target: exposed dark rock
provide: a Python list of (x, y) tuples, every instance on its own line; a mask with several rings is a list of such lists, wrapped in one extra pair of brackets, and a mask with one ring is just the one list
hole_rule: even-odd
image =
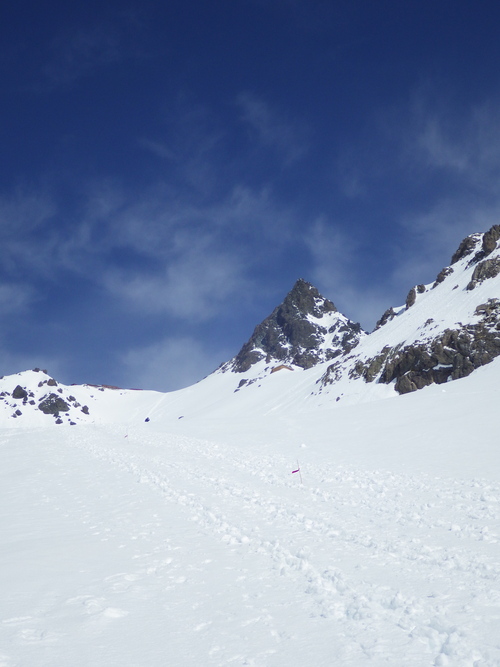
[(500, 225), (494, 225), (488, 231), (483, 234), (482, 239), (482, 243), (481, 250), (476, 253), (469, 263), (468, 267), (481, 261), (490, 254), (496, 248), (497, 242), (500, 237)]
[(23, 388), (19, 385), (17, 385), (12, 393), (12, 397), (15, 399), (26, 399), (28, 396), (28, 392)]
[(417, 292), (419, 294), (425, 293), (426, 289), (425, 285), (421, 284), (410, 289), (406, 299), (406, 309), (410, 308), (416, 301)]
[(459, 246), (459, 247), (452, 257), (451, 260), (451, 264), (454, 264), (463, 258), (473, 253), (476, 248), (481, 236), (480, 234), (473, 234), (463, 239)]
[[(330, 318), (324, 318), (337, 311), (333, 303), (321, 296), (317, 289), (300, 278), (281, 304), (260, 324), (255, 329), (249, 341), (245, 343), (235, 358), (220, 367), (224, 371), (230, 370), (241, 373), (246, 372), (252, 365), (264, 359), (269, 363), (276, 361), (286, 364), (291, 364), (304, 368), (309, 368), (322, 361), (332, 359), (356, 346), (363, 332), (360, 326), (340, 316), (332, 326)], [(321, 343), (328, 334), (333, 334), (336, 343), (328, 350), (320, 350)], [(323, 317), (329, 326), (322, 326), (321, 321)]]
[(416, 301), (416, 291), (415, 287), (412, 287), (409, 292), (406, 299), (405, 306), (406, 304), (406, 309), (408, 309), (412, 306), (413, 306)]
[(18, 409), (15, 411), (15, 415), (20, 416), (22, 415), (22, 413), (20, 409)]
[(481, 315), (487, 318), (491, 315), (500, 311), (500, 300), (496, 298), (490, 298), (487, 303), (478, 305), (475, 310), (475, 314), (480, 316)]
[(38, 407), (44, 414), (52, 414), (56, 415), (60, 412), (65, 412), (69, 410), (69, 406), (59, 395), (52, 393), (45, 397), (41, 400)]
[(57, 384), (58, 384), (56, 380), (52, 378), (51, 378), (47, 381), (47, 385), (50, 386), (57, 386)]
[(397, 348), (391, 348), (386, 345), (378, 355), (364, 362), (360, 360), (355, 363), (349, 374), (350, 379), (354, 379), (362, 377), (367, 382), (371, 382), (375, 380), (380, 373), (389, 354)]
[(89, 414), (89, 410), (88, 406), (84, 405), (81, 410), (82, 412), (83, 413), (87, 415)]
[(444, 267), (440, 272), (436, 278), (432, 288), (434, 289), (438, 284), (442, 283), (445, 279), (447, 277), (453, 273), (454, 269), (451, 267)]
[(447, 329), (437, 338), (426, 343), (418, 343), (403, 347), (386, 348), (378, 355), (369, 360), (356, 362), (350, 374), (350, 378), (363, 377), (368, 383), (378, 378), (378, 382), (387, 384), (395, 381), (395, 390), (401, 394), (416, 390), (433, 383), (438, 384), (468, 376), (473, 370), (488, 363), (500, 354), (500, 332), (497, 328), (500, 320), (500, 303), (490, 303), (484, 320), (475, 325), (469, 325), (453, 330)]
[(497, 243), (500, 237), (500, 225), (493, 225), (483, 236), (482, 249), (486, 256), (492, 252), (492, 251), (496, 249)]
[(384, 312), (382, 316), (377, 322), (375, 328), (375, 330), (377, 330), (393, 319), (395, 316), (396, 318), (396, 313), (392, 307), (391, 307)]
[(487, 279), (495, 277), (500, 273), (500, 258), (494, 258), (481, 261), (475, 268), (471, 280), (467, 286), (467, 290), (472, 290), (480, 283)]

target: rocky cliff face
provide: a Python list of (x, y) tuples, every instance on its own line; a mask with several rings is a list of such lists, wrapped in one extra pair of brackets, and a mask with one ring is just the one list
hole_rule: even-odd
[(238, 373), (244, 373), (257, 363), (263, 361), (274, 369), (278, 366), (299, 367), (305, 369), (310, 368), (321, 362), (330, 360), (352, 350), (365, 334), (359, 324), (355, 324), (338, 312), (333, 303), (322, 296), (314, 286), (300, 278), (280, 305), (261, 323), (256, 327), (251, 337), (243, 346), (236, 356), (220, 368), (221, 372), (232, 371)]
[(419, 285), (410, 290), (404, 308), (387, 310), (377, 324), (375, 332), (366, 338), (364, 348), (372, 348), (369, 354), (360, 348), (357, 355), (342, 359), (331, 365), (321, 379), (321, 386), (331, 385), (346, 375), (352, 380), (362, 378), (365, 382), (393, 383), (396, 391), (401, 394), (411, 392), (433, 383), (442, 383), (467, 376), (476, 369), (488, 363), (500, 354), (500, 252), (499, 245), (500, 225), (496, 225), (484, 234), (474, 234), (464, 239), (452, 258), (450, 266), (444, 268), (431, 286)]
[(286, 369), (309, 369), (325, 362), (331, 362), (317, 382), (319, 394), (331, 385), (341, 386), (340, 395), (352, 381), (393, 385), (396, 392), (402, 394), (414, 391), (433, 383), (442, 383), (464, 377), (500, 355), (500, 224), (483, 233), (472, 234), (461, 242), (449, 265), (439, 272), (434, 282), (428, 285), (420, 284), (411, 288), (403, 305), (388, 309), (379, 320), (374, 331), (370, 334), (338, 312), (333, 303), (319, 294), (315, 287), (300, 278), (278, 307), (259, 325), (235, 357), (220, 367), (219, 372), (231, 372), (248, 375), (240, 381), (238, 388), (255, 382), (275, 371)]

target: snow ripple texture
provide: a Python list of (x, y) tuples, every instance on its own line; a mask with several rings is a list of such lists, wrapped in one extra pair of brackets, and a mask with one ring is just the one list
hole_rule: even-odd
[(480, 479), (451, 479), (335, 465), (306, 463), (300, 468), (304, 484), (291, 471), (293, 462), (284, 453), (254, 453), (222, 443), (137, 428), (124, 433), (115, 427), (84, 427), (56, 436), (40, 429), (19, 436), (5, 435), (1, 444), (4, 498), (1, 523), (4, 542), (1, 573), (0, 664), (4, 667), (40, 665), (281, 665), (442, 665), (488, 667), (500, 665), (500, 486)]

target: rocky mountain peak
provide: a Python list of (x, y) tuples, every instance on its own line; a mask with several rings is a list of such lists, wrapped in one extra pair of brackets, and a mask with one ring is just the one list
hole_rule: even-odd
[(333, 303), (321, 295), (315, 287), (303, 279), (299, 279), (280, 305), (256, 327), (251, 337), (234, 358), (222, 366), (220, 370), (242, 373), (247, 371), (255, 364), (263, 360), (268, 364), (287, 364), (304, 368), (309, 368), (323, 361), (327, 361), (355, 347), (364, 333), (359, 324), (355, 324), (339, 313)]
[(292, 314), (295, 309), (298, 317), (309, 315), (319, 319), (328, 313), (337, 312), (335, 305), (330, 301), (322, 296), (316, 288), (310, 283), (299, 277), (292, 289), (287, 295), (279, 308)]

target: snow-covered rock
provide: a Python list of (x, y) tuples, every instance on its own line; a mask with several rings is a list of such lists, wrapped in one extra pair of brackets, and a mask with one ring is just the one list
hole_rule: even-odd
[(256, 327), (252, 335), (235, 357), (221, 366), (218, 372), (232, 372), (241, 374), (258, 369), (257, 375), (253, 372), (253, 380), (256, 376), (260, 378), (278, 370), (308, 369), (347, 353), (356, 347), (365, 334), (360, 325), (351, 321), (339, 312), (333, 303), (321, 295), (315, 287), (303, 279), (299, 279), (280, 305)]
[(408, 393), (434, 383), (439, 384), (464, 377), (500, 355), (500, 251), (498, 244), (500, 237), (500, 226), (495, 226), (483, 234), (474, 234), (463, 240), (452, 259), (452, 265), (443, 269), (432, 285), (419, 285), (410, 290), (404, 307), (390, 308), (378, 322), (375, 331), (363, 339), (353, 355), (343, 356), (328, 368), (319, 383), (323, 386), (334, 384), (345, 374), (352, 379), (361, 378), (367, 382), (393, 383), (397, 393)]

